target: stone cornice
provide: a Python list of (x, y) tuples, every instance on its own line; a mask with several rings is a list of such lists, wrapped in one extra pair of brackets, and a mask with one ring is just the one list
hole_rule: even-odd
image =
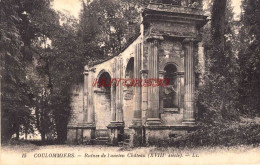
[(118, 122), (114, 121), (116, 122), (112, 122), (106, 127), (109, 128), (121, 128), (125, 126), (124, 122)]
[(148, 125), (144, 127), (147, 129), (154, 130), (165, 130), (169, 129), (180, 130), (194, 130), (200, 127), (196, 126), (197, 125), (175, 125), (171, 126), (157, 125)]
[(195, 7), (196, 6), (191, 5), (185, 6), (186, 5), (176, 4), (174, 5), (170, 4), (166, 4), (155, 2), (150, 2), (146, 9), (145, 9), (144, 13), (148, 10), (153, 11), (168, 12), (172, 12), (181, 13), (190, 14), (203, 15), (203, 13), (202, 6), (199, 5)]
[(148, 42), (151, 41), (157, 40), (158, 41), (163, 41), (164, 39), (165, 38), (161, 35), (150, 35), (145, 38)]

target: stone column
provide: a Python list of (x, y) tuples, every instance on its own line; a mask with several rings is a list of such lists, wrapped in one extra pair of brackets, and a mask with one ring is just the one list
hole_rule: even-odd
[[(116, 90), (117, 86), (116, 88), (117, 81), (114, 80), (112, 83), (111, 88), (111, 122), (116, 122)], [(110, 80), (116, 79), (117, 77), (116, 72), (116, 68), (117, 60), (115, 59), (114, 63), (112, 65), (112, 79)]]
[(92, 68), (89, 79), (88, 82), (89, 80), (89, 86), (88, 84), (89, 89), (90, 89), (88, 93), (89, 93), (88, 98), (88, 113), (87, 117), (88, 115), (88, 120), (87, 120), (89, 125), (95, 125), (94, 107), (94, 100), (93, 95), (94, 91), (93, 89), (94, 87), (92, 85), (93, 82), (90, 81), (94, 81), (94, 71)]
[(93, 69), (89, 70), (87, 66), (85, 67), (84, 76), (84, 111), (83, 128), (83, 143), (88, 144), (93, 144), (94, 138), (95, 140), (95, 123), (94, 114), (93, 95), (93, 88), (92, 84), (94, 79), (93, 77), (94, 75), (95, 69)]
[[(142, 121), (141, 120), (142, 115), (141, 108), (141, 101), (142, 97), (141, 92), (141, 88), (138, 84), (134, 89), (134, 119), (133, 124), (141, 124)], [(141, 44), (137, 44), (136, 47), (136, 49), (134, 61), (134, 78), (137, 80), (141, 79), (140, 73), (141, 67)]]
[[(117, 121), (121, 123), (123, 123), (123, 84), (124, 83), (120, 82), (118, 88), (118, 102), (119, 102), (118, 104)], [(123, 60), (121, 57), (119, 60), (119, 68), (118, 66), (119, 72), (119, 77), (120, 79), (123, 78)]]
[(184, 102), (185, 106), (184, 115), (184, 124), (193, 124), (195, 123), (194, 112), (194, 101), (195, 83), (194, 65), (193, 52), (193, 48), (194, 44), (192, 40), (185, 40), (185, 61), (184, 59), (185, 67), (185, 93)]
[[(117, 83), (118, 86), (116, 86), (116, 102), (115, 100), (116, 104), (116, 122), (123, 122), (123, 116), (122, 111), (123, 105), (122, 100), (123, 102), (122, 97), (122, 81), (120, 81), (118, 85)], [(122, 59), (118, 59), (117, 63), (116, 64), (116, 78), (121, 79), (122, 77)]]
[(84, 74), (84, 89), (83, 98), (84, 96), (83, 101), (83, 108), (84, 106), (83, 110), (84, 108), (83, 112), (84, 116), (83, 117), (83, 125), (87, 124), (88, 120), (88, 116), (87, 118), (88, 112), (88, 87), (89, 81), (88, 83), (89, 70), (88, 66), (85, 66), (83, 74)]
[[(118, 145), (118, 142), (122, 140), (124, 132), (124, 128), (123, 115), (122, 108), (123, 110), (122, 103), (123, 99), (122, 92), (122, 85), (121, 80), (117, 87), (117, 82), (113, 83), (113, 84), (111, 88), (111, 121), (109, 125), (107, 127), (109, 131), (109, 137), (110, 145)], [(122, 59), (116, 59), (113, 65), (113, 78), (121, 79), (122, 77)]]
[(111, 120), (112, 122), (116, 122), (116, 82), (113, 82), (111, 86)]
[[(130, 145), (133, 146), (140, 146), (142, 143), (142, 108), (141, 104), (142, 98), (142, 89), (138, 84), (134, 89), (134, 118), (130, 127), (129, 128), (131, 129), (130, 136)], [(140, 71), (141, 69), (141, 62), (142, 62), (141, 58), (142, 52), (142, 47), (141, 49), (142, 44), (137, 44), (136, 47), (135, 55), (134, 60), (134, 76), (135, 80), (137, 80), (141, 79)]]
[[(142, 125), (144, 125), (146, 121), (147, 117), (148, 105), (148, 87), (142, 87), (142, 91), (141, 89), (142, 95), (141, 93), (142, 97), (141, 107), (142, 111)], [(140, 71), (141, 77), (142, 77), (142, 81), (145, 81), (148, 77), (148, 70), (144, 70), (144, 69)]]
[[(151, 86), (149, 87), (148, 88), (148, 111), (147, 115), (148, 115), (147, 121), (147, 125), (158, 125), (160, 124), (159, 111), (159, 86)], [(148, 55), (148, 70), (149, 70), (148, 74), (148, 78), (151, 79), (158, 79), (158, 40), (155, 38), (154, 38), (149, 42)], [(155, 83), (154, 80), (153, 83)]]
[(89, 91), (88, 87), (89, 81), (88, 83), (89, 69), (87, 65), (84, 67), (84, 71), (83, 73), (84, 77), (83, 90), (83, 105), (82, 118), (82, 122), (79, 121), (78, 126), (77, 124), (76, 134), (77, 144), (85, 143), (88, 140), (86, 139), (91, 139), (90, 135), (88, 135), (87, 126), (88, 128), (88, 89)]

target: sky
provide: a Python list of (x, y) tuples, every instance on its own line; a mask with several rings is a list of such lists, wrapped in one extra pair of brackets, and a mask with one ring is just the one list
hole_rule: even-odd
[(53, 8), (56, 10), (64, 12), (68, 11), (68, 12), (76, 18), (79, 18), (79, 13), (81, 9), (81, 4), (82, 0), (54, 0), (53, 4)]
[[(54, 0), (53, 4), (53, 8), (56, 10), (63, 11), (63, 12), (67, 11), (68, 12), (72, 15), (77, 18), (79, 17), (79, 13), (81, 9), (81, 2), (82, 0)], [(236, 19), (241, 11), (240, 7), (241, 3), (241, 0), (232, 0), (232, 4), (234, 8), (235, 15)], [(84, 0), (85, 1), (87, 0)]]

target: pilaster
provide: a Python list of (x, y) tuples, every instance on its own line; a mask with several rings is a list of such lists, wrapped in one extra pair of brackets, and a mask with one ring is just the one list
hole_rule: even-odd
[[(159, 108), (159, 116), (162, 114), (164, 110), (163, 109), (163, 94), (164, 96), (163, 91), (163, 87), (161, 84), (159, 87), (159, 96), (160, 100), (159, 105), (160, 103)], [(164, 70), (160, 70), (159, 73), (159, 79), (163, 80), (166, 72)]]
[[(129, 128), (131, 129), (130, 134), (130, 145), (133, 146), (140, 146), (142, 143), (142, 133), (143, 135), (142, 124), (142, 87), (138, 85), (136, 85), (134, 91), (134, 117), (131, 125)], [(140, 43), (136, 45), (135, 57), (134, 60), (134, 78), (137, 80), (141, 79), (141, 77), (142, 77), (140, 72), (142, 64), (142, 44)]]
[(81, 124), (82, 130), (82, 140), (84, 144), (93, 144), (93, 140), (95, 139), (95, 128), (96, 130), (94, 115), (94, 111), (93, 92), (93, 87), (91, 82), (93, 79), (95, 69), (91, 69), (91, 71), (86, 65), (84, 72), (84, 117), (82, 125)]
[(195, 110), (194, 105), (194, 101), (195, 83), (194, 62), (193, 52), (194, 46), (194, 41), (191, 39), (186, 39), (184, 40), (185, 48), (185, 61), (184, 59), (185, 67), (185, 73), (184, 77), (185, 83), (185, 87), (184, 106), (185, 107), (184, 114), (184, 119), (183, 124), (193, 124), (195, 123), (194, 110)]
[[(142, 87), (142, 100), (141, 104), (142, 114), (142, 125), (146, 125), (145, 124), (147, 118), (148, 104), (148, 87)], [(140, 71), (141, 76), (143, 81), (145, 81), (148, 77), (148, 70), (145, 70), (143, 66), (143, 70)]]
[(83, 100), (84, 104), (83, 102), (83, 108), (84, 106), (83, 111), (84, 116), (83, 119), (83, 123), (87, 123), (88, 119), (87, 115), (88, 117), (88, 89), (89, 91), (88, 87), (89, 81), (88, 83), (89, 70), (88, 66), (85, 66), (83, 74), (84, 74), (84, 89), (83, 98), (84, 96)]
[(93, 87), (91, 83), (91, 81), (95, 80), (94, 79), (94, 76), (95, 70), (91, 69), (93, 70), (90, 70), (89, 74), (88, 85), (89, 92), (88, 93), (88, 108), (87, 123), (90, 125), (95, 125), (94, 107), (94, 101), (93, 94), (94, 92)]
[[(121, 80), (119, 84), (117, 84), (114, 81), (111, 87), (111, 121), (109, 125), (107, 127), (109, 131), (109, 141), (110, 145), (118, 145), (118, 142), (123, 140), (124, 131), (123, 112), (123, 92), (122, 94), (123, 88)], [(119, 59), (116, 59), (113, 65), (113, 78), (111, 79), (116, 78), (121, 79), (123, 75), (123, 71), (122, 69), (123, 64), (122, 59), (118, 58)]]
[[(140, 124), (142, 123), (142, 115), (141, 106), (142, 94), (142, 90), (141, 86), (137, 85), (136, 85), (134, 89), (134, 114), (133, 125)], [(137, 80), (141, 79), (140, 71), (141, 69), (141, 44), (137, 44), (136, 47), (134, 62), (134, 78)]]
[[(159, 86), (149, 86), (148, 89), (148, 107), (147, 120), (146, 124), (149, 125), (158, 125), (162, 122), (160, 122), (159, 113)], [(151, 38), (148, 38), (148, 42), (149, 46), (148, 51), (148, 79), (152, 80), (158, 80), (159, 76), (158, 71), (158, 48), (159, 42), (161, 38), (160, 36), (155, 36)], [(155, 83), (154, 81), (152, 82)]]
[(114, 122), (116, 121), (116, 82), (113, 82), (111, 86), (111, 121)]

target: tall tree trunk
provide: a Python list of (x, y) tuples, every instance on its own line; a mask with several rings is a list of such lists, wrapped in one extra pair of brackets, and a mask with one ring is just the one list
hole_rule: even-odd
[(41, 138), (42, 142), (45, 142), (46, 138), (46, 134), (43, 130), (43, 132), (41, 132)]
[(215, 72), (220, 73), (224, 73), (224, 68), (222, 60), (225, 60), (223, 59), (225, 44), (225, 18), (226, 12), (227, 0), (215, 0), (213, 1), (212, 12), (211, 31), (213, 51), (212, 56), (216, 61), (215, 66), (212, 71)]
[(225, 36), (224, 38), (225, 30), (225, 18), (226, 12), (227, 0), (214, 0), (212, 8), (212, 18), (211, 27), (211, 31), (213, 42), (213, 44), (219, 44), (222, 46), (224, 46)]
[(14, 139), (19, 140), (19, 125), (18, 123), (15, 127), (17, 128), (15, 128), (16, 132), (15, 130), (16, 136), (16, 138)]
[[(211, 69), (212, 74), (213, 74), (218, 77), (222, 77), (227, 78), (225, 74), (225, 71), (226, 67), (224, 63), (225, 57), (225, 21), (226, 17), (225, 16), (226, 14), (227, 0), (213, 0), (212, 13), (211, 28), (212, 44), (212, 49), (211, 58), (214, 62), (213, 66)], [(223, 91), (223, 95), (222, 97), (219, 97), (220, 101), (219, 110), (219, 114), (221, 115), (222, 119), (225, 118), (225, 113), (226, 115), (224, 102), (226, 98), (224, 97), (225, 95), (225, 91)], [(217, 79), (216, 81), (220, 83), (223, 83), (221, 79)], [(219, 90), (220, 93), (218, 93), (219, 95), (222, 91)]]

